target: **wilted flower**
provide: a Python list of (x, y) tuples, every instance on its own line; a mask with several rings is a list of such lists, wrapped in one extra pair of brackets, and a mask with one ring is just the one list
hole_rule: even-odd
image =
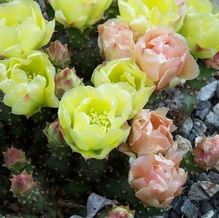
[(89, 86), (78, 86), (65, 93), (60, 102), (59, 107), (58, 116), (62, 133), (67, 144), (71, 146), (72, 150), (81, 154), (85, 158), (91, 158), (102, 159), (106, 157), (111, 150), (112, 150), (127, 139), (130, 129), (126, 122), (132, 110), (132, 102), (130, 94), (126, 91), (121, 89), (117, 84), (104, 84), (96, 88)]
[(106, 9), (110, 6), (112, 0), (94, 0), (90, 1), (78, 0), (48, 0), (55, 11), (55, 17), (57, 21), (66, 26), (69, 26), (77, 28), (82, 30), (89, 26), (90, 26), (94, 24), (100, 19), (101, 19), (102, 15)]
[(164, 109), (159, 109), (155, 111), (151, 111), (144, 109), (140, 111), (132, 121), (131, 132), (129, 136), (127, 144), (129, 149), (128, 149), (124, 150), (124, 147), (119, 150), (124, 151), (124, 153), (128, 153), (128, 150), (140, 156), (141, 155), (154, 153), (165, 152), (170, 149), (173, 144), (173, 135), (170, 133), (176, 129), (172, 121), (166, 117), (167, 110), (163, 108)]
[(65, 68), (65, 69), (60, 71), (55, 77), (55, 88), (56, 94), (58, 97), (62, 97), (65, 92), (75, 87), (83, 84), (82, 80), (76, 75), (76, 73), (75, 69)]
[(67, 44), (63, 45), (60, 41), (56, 40), (56, 41), (50, 43), (49, 47), (46, 50), (46, 51), (49, 56), (50, 61), (55, 65), (62, 68), (68, 66), (70, 62), (70, 57), (68, 49)]
[(99, 65), (95, 70), (92, 76), (92, 81), (96, 87), (104, 83), (115, 83), (119, 85), (123, 89), (127, 91), (131, 94), (133, 103), (133, 110), (130, 115), (129, 119), (133, 118), (145, 105), (148, 101), (155, 88), (153, 83), (148, 79), (145, 73), (140, 70), (133, 60), (129, 59), (116, 59), (118, 60), (110, 61), (103, 65)]
[(205, 63), (207, 66), (208, 67), (218, 70), (219, 70), (219, 52), (212, 58), (207, 59), (206, 58)]
[(174, 161), (170, 159), (166, 159), (165, 157), (161, 155), (151, 155), (143, 156), (139, 157), (131, 163), (131, 166), (129, 176), (129, 181), (132, 186), (136, 191), (135, 196), (143, 202), (145, 206), (151, 206), (159, 208), (164, 208), (168, 207), (173, 199), (177, 196), (181, 194), (182, 188), (186, 181), (187, 177), (187, 173), (183, 169), (178, 167), (178, 165)]
[(133, 58), (134, 56), (134, 48), (135, 44), (132, 30), (130, 29), (128, 24), (121, 20), (117, 19), (110, 19), (105, 22), (105, 23), (98, 26), (99, 37), (98, 38), (98, 44), (102, 53), (106, 60), (112, 60), (122, 58)]
[(3, 103), (8, 106), (12, 108), (12, 113), (19, 115), (25, 115), (28, 117), (40, 110), (41, 107), (58, 107), (58, 100), (55, 95), (55, 84), (54, 80), (55, 74), (55, 69), (49, 61), (47, 55), (39, 51), (34, 51), (28, 55), (25, 59), (19, 58), (11, 58), (6, 60), (0, 61), (0, 90), (5, 94), (3, 99)]
[(36, 183), (34, 181), (32, 175), (31, 175), (24, 171), (24, 172), (20, 173), (22, 174), (17, 175), (13, 175), (13, 178), (11, 180), (11, 191), (16, 195), (27, 195), (32, 191), (35, 186)]
[(157, 28), (152, 28), (147, 31), (144, 36), (139, 39), (136, 44), (136, 62), (144, 72), (145, 71), (150, 79), (157, 84), (157, 90), (160, 90), (164, 88), (169, 84), (179, 83), (180, 81), (189, 80), (193, 79), (197, 77), (199, 73), (199, 69), (198, 65), (193, 57), (189, 54), (189, 49), (184, 38), (175, 32), (171, 29), (162, 27), (155, 27)]
[(188, 12), (186, 17), (182, 28), (180, 32), (187, 40), (191, 49), (192, 54), (197, 58), (212, 58), (219, 50), (219, 38), (214, 36), (219, 35), (219, 19), (218, 14), (213, 14), (213, 7), (210, 1), (208, 0), (199, 1), (195, 0), (188, 0)]
[(128, 209), (130, 208), (126, 207), (123, 207), (119, 206), (114, 208), (109, 212), (109, 214), (107, 218), (134, 218), (134, 215), (132, 211)]
[(60, 130), (60, 125), (58, 120), (55, 120), (55, 121), (47, 125), (45, 129), (44, 128), (44, 132), (48, 139), (49, 144), (56, 145), (65, 145), (65, 142)]
[(8, 148), (6, 152), (3, 152), (4, 158), (4, 162), (6, 167), (10, 169), (16, 167), (14, 168), (22, 166), (26, 161), (25, 154), (22, 150), (17, 149), (12, 146), (11, 148)]
[(159, 25), (171, 27), (178, 31), (181, 27), (187, 11), (186, 0), (165, 0), (161, 1), (149, 0), (118, 0), (120, 14), (123, 19), (127, 21), (137, 36), (143, 35), (146, 30), (150, 27)]
[(197, 165), (204, 169), (208, 170), (210, 169), (219, 167), (219, 134), (216, 135), (211, 137), (204, 138), (197, 142), (196, 147), (194, 150), (194, 158)]
[(51, 37), (54, 30), (55, 25), (54, 21), (47, 22), (42, 15), (39, 5), (35, 1), (31, 0), (14, 0), (0, 5), (0, 41), (2, 42), (0, 46), (0, 56), (7, 57), (21, 56), (22, 54), (30, 52), (32, 50), (40, 48), (48, 43)]

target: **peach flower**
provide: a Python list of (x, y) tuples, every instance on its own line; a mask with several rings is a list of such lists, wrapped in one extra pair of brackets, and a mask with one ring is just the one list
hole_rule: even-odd
[(151, 206), (159, 208), (167, 208), (175, 197), (181, 194), (182, 190), (182, 187), (185, 183), (187, 179), (187, 173), (181, 168), (172, 160), (166, 158), (162, 154), (158, 155), (148, 155), (139, 157), (132, 162), (129, 175), (129, 181), (132, 186), (136, 191), (135, 196), (143, 202), (145, 206)]
[[(161, 152), (165, 152), (170, 149), (173, 144), (173, 138), (171, 132), (177, 128), (173, 124), (172, 120), (168, 119), (166, 116), (167, 111), (164, 107), (158, 110), (152, 111), (145, 109), (141, 110), (136, 116), (132, 122), (131, 132), (128, 141), (129, 150), (133, 152), (138, 155), (141, 155)], [(123, 150), (121, 147), (120, 149), (122, 152)], [(123, 146), (124, 150), (125, 150), (124, 144)], [(126, 151), (128, 151), (127, 147)], [(123, 153), (129, 153), (125, 152)]]
[(219, 134), (216, 135), (212, 137), (203, 138), (196, 143), (196, 147), (194, 150), (194, 159), (198, 166), (199, 166), (204, 169), (208, 170), (214, 168), (218, 168), (219, 166)]
[(137, 63), (141, 69), (147, 73), (149, 78), (157, 84), (157, 90), (160, 90), (164, 88), (169, 84), (174, 85), (185, 80), (190, 80), (196, 78), (199, 74), (199, 68), (194, 58), (190, 55), (188, 46), (185, 40), (182, 36), (178, 34), (172, 29), (165, 27), (157, 27), (155, 28), (151, 28), (147, 31), (143, 37), (139, 38), (136, 44), (135, 51), (135, 58)]
[(133, 58), (134, 56), (134, 47), (135, 45), (133, 37), (133, 33), (128, 24), (121, 20), (117, 19), (110, 19), (105, 22), (105, 23), (98, 26), (99, 37), (98, 38), (98, 42), (101, 52), (107, 61), (108, 60), (112, 60), (122, 58)]

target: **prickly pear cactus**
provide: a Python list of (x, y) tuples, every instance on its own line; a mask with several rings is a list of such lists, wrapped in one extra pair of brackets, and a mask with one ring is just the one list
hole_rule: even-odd
[(219, 34), (218, 1), (189, 1), (169, 0), (164, 1), (142, 0), (135, 1), (127, 0), (74, 0), (6, 0), (0, 2), (0, 171), (0, 217), (14, 217), (35, 218), (39, 217), (60, 218), (141, 218), (153, 217), (178, 218), (219, 217), (219, 42), (216, 36)]

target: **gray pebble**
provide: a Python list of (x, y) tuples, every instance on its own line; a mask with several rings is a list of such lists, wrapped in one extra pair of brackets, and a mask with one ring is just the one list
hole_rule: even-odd
[(186, 136), (188, 136), (190, 133), (193, 127), (193, 122), (191, 118), (189, 118), (185, 120), (183, 124), (179, 130), (179, 132)]
[(213, 124), (214, 127), (219, 128), (219, 115), (215, 114), (214, 112), (210, 112), (206, 117), (205, 122), (206, 120), (206, 123), (210, 128)]
[(217, 88), (218, 82), (219, 81), (214, 81), (212, 82), (201, 88), (202, 89), (198, 92), (197, 97), (197, 99), (200, 101), (206, 101), (212, 98), (215, 94)]
[(219, 174), (211, 171), (210, 173), (209, 171), (208, 177), (211, 181), (212, 182), (217, 183), (215, 184), (219, 184)]
[(198, 183), (193, 183), (188, 193), (188, 196), (190, 200), (194, 200), (198, 201), (205, 200), (209, 200), (209, 196), (205, 193)]
[(201, 216), (201, 218), (213, 218), (215, 216), (215, 212), (216, 211), (212, 210), (207, 213)]
[(209, 112), (211, 108), (211, 103), (208, 101), (199, 101), (197, 105), (195, 115), (203, 120), (204, 120), (205, 117)]
[(198, 209), (188, 198), (184, 203), (181, 208), (181, 212), (188, 218), (197, 218), (198, 216)]
[(219, 116), (219, 103), (217, 103), (213, 108), (213, 112)]

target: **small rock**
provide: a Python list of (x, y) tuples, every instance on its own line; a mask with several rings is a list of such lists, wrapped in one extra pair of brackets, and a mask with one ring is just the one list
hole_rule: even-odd
[(200, 101), (206, 101), (212, 98), (214, 95), (216, 91), (218, 83), (218, 81), (214, 81), (212, 82), (201, 88), (202, 89), (198, 92), (197, 97), (197, 99)]
[(203, 200), (209, 200), (209, 196), (205, 193), (199, 185), (198, 183), (193, 183), (188, 193), (188, 196), (190, 200), (202, 201)]
[(215, 184), (219, 184), (219, 174), (211, 171), (210, 173), (209, 171), (208, 177), (211, 181), (212, 182), (217, 183)]
[(208, 176), (207, 177), (206, 173), (201, 173), (198, 178), (199, 181), (209, 181), (210, 183), (210, 180)]
[(201, 135), (207, 131), (207, 127), (203, 121), (199, 119), (195, 118), (194, 121), (194, 126), (193, 127), (196, 132)]
[(182, 207), (181, 208), (181, 212), (188, 218), (197, 218), (198, 216), (198, 209), (188, 198), (184, 203)]
[(213, 112), (218, 115), (219, 115), (219, 103), (217, 103), (213, 108)]
[(180, 196), (178, 197), (177, 197), (172, 201), (171, 205), (173, 210), (177, 212), (181, 210), (180, 209), (184, 202), (187, 198), (184, 196)]
[(186, 136), (188, 136), (190, 133), (193, 127), (193, 122), (191, 118), (189, 118), (185, 120), (183, 124), (179, 130), (179, 132), (185, 135)]
[(210, 211), (215, 209), (214, 208), (208, 201), (201, 201), (199, 206), (201, 214), (206, 214)]
[(206, 120), (206, 123), (210, 128), (213, 124), (214, 127), (219, 128), (219, 115), (215, 114), (214, 112), (210, 112), (206, 117), (205, 122)]
[(195, 115), (203, 120), (204, 120), (205, 117), (209, 112), (211, 108), (211, 103), (208, 101), (199, 101), (197, 105)]
[(201, 216), (201, 218), (213, 218), (215, 214), (215, 212), (216, 211), (212, 210), (207, 213)]
[(218, 191), (219, 193), (219, 185), (208, 181), (200, 181), (199, 183), (200, 185), (205, 191), (209, 196), (209, 197), (213, 197)]

